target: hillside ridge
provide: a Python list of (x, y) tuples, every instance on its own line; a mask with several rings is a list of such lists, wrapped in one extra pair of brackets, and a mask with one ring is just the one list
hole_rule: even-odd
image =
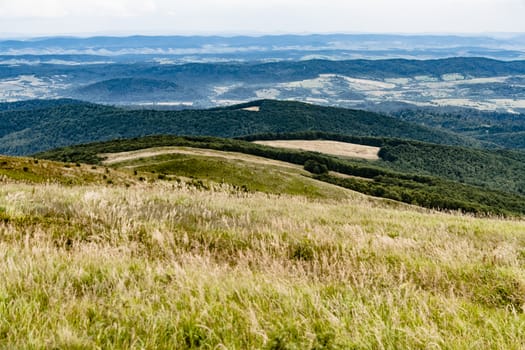
[[(17, 103), (17, 110), (0, 112), (0, 153), (14, 155), (25, 155), (58, 147), (97, 141), (162, 134), (234, 137), (273, 132), (294, 132), (310, 130), (328, 132), (334, 132), (356, 136), (370, 136), (403, 138), (437, 143), (480, 147), (482, 142), (449, 132), (402, 121), (395, 118), (371, 112), (332, 107), (326, 107), (291, 101), (261, 100), (242, 105), (204, 110), (165, 111), (145, 110), (131, 110), (68, 100), (56, 100), (48, 107), (24, 110), (21, 103)], [(261, 108), (258, 113), (242, 110), (243, 107), (256, 105)], [(41, 102), (44, 106), (50, 102)], [(39, 102), (28, 102), (35, 105)]]

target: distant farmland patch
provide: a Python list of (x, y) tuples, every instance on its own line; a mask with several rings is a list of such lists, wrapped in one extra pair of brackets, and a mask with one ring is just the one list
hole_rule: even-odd
[(359, 158), (371, 160), (378, 160), (379, 158), (378, 153), (380, 149), (379, 147), (368, 146), (356, 144), (335, 141), (321, 140), (272, 140), (270, 141), (255, 141), (254, 143), (268, 146), (293, 149), (299, 149), (309, 151), (313, 151), (333, 155), (346, 157)]
[(242, 110), (254, 112), (258, 112), (260, 111), (260, 107), (258, 106), (252, 106), (250, 107), (242, 108)]

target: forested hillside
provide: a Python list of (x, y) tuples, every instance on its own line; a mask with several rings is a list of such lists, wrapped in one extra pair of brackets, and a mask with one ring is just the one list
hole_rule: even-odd
[(250, 141), (261, 140), (331, 140), (380, 147), (379, 156), (381, 160), (372, 164), (400, 172), (435, 176), (459, 182), (501, 191), (525, 194), (525, 152), (499, 149), (479, 149), (435, 144), (408, 140), (372, 137), (360, 137), (320, 132), (300, 132), (279, 134), (271, 133), (245, 136), (239, 139)]
[[(23, 104), (17, 103), (15, 110), (0, 112), (0, 154), (23, 155), (74, 144), (159, 134), (191, 135), (231, 137), (271, 132), (277, 133), (305, 131), (309, 130), (338, 133), (356, 136), (372, 136), (402, 138), (445, 144), (471, 146), (480, 146), (481, 142), (448, 132), (417, 125), (379, 114), (357, 110), (318, 106), (296, 102), (262, 100), (243, 105), (205, 110), (164, 111), (142, 110), (129, 110), (68, 100), (58, 100), (56, 106), (45, 107), (48, 102), (29, 102), (35, 109), (24, 108)], [(260, 108), (258, 112), (243, 110), (249, 106), (256, 106)], [(4, 106), (0, 109), (12, 109)]]
[(465, 136), (470, 137), (487, 142), (487, 145), (492, 144), (501, 146), (505, 148), (509, 148), (525, 150), (525, 114), (493, 112), (495, 111), (481, 111), (473, 109), (464, 109), (460, 108), (452, 109), (445, 107), (440, 108), (412, 109), (402, 109), (388, 113), (388, 114), (405, 121), (430, 127), (448, 130)]

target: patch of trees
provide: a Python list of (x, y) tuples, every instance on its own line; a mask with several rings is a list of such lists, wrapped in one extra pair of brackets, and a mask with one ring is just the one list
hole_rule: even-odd
[(407, 141), (398, 142), (394, 141), (387, 141), (382, 147), (379, 154), (383, 161), (383, 166), (396, 171), (435, 176), (459, 182), (478, 186), (488, 189), (525, 194), (525, 153), (506, 150), (486, 150), (447, 146)]
[(316, 174), (318, 175), (328, 173), (328, 169), (326, 165), (311, 159), (310, 159), (306, 161), (304, 165), (304, 169), (312, 173), (312, 174)]
[(341, 178), (324, 174), (316, 177), (317, 179), (366, 194), (389, 199), (433, 209), (457, 210), (468, 213), (482, 214), (513, 215), (525, 213), (525, 197), (497, 191), (488, 190), (444, 180), (436, 179), (430, 182), (421, 182), (389, 176), (376, 176), (372, 181), (353, 178)]

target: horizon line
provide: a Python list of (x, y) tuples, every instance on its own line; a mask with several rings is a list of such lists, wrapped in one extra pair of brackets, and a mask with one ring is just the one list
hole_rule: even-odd
[(66, 33), (35, 34), (23, 33), (0, 33), (0, 40), (46, 39), (51, 38), (74, 38), (81, 39), (101, 37), (127, 38), (134, 37), (220, 37), (224, 38), (245, 37), (257, 38), (262, 37), (297, 36), (334, 36), (338, 35), (345, 36), (362, 36), (366, 35), (377, 36), (403, 36), (407, 37), (416, 36), (433, 36), (444, 37), (448, 36), (461, 37), (484, 37), (498, 39), (511, 39), (515, 37), (524, 36), (525, 32), (226, 32), (186, 33), (182, 32), (178, 33), (140, 33), (111, 31), (113, 32)]

